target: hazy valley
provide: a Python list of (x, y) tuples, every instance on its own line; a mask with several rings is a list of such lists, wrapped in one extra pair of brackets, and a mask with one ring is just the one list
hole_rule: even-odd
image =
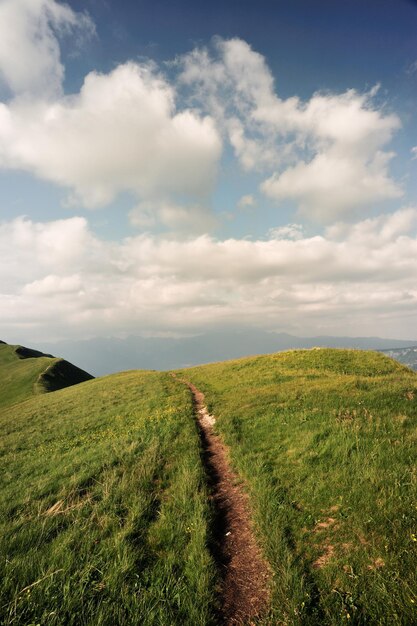
[[(305, 337), (282, 333), (268, 332), (254, 328), (232, 329), (209, 331), (191, 336), (177, 337), (164, 336), (156, 337), (129, 336), (125, 338), (97, 338), (89, 340), (67, 341), (40, 344), (36, 346), (41, 350), (60, 355), (97, 376), (130, 369), (149, 369), (166, 370), (243, 357), (255, 354), (267, 354), (273, 352), (295, 349), (306, 349), (316, 347), (343, 348), (353, 348), (367, 350), (391, 350), (390, 356), (396, 359), (396, 354), (403, 354), (404, 364), (414, 367), (413, 352), (408, 350), (410, 346), (417, 345), (417, 341), (379, 338), (375, 337), (337, 337), (327, 336)], [(411, 355), (411, 363), (407, 361), (407, 354)]]

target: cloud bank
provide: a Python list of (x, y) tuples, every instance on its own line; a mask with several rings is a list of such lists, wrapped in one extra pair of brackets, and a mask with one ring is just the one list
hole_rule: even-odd
[[(318, 92), (307, 98), (282, 98), (265, 58), (242, 39), (214, 39), (211, 46), (195, 49), (166, 66), (128, 60), (107, 73), (89, 72), (77, 93), (64, 93), (65, 70), (60, 49), (61, 38), (71, 36), (74, 47), (95, 32), (91, 18), (53, 0), (0, 0), (0, 86), (6, 95), (0, 103), (0, 169), (23, 171), (66, 189), (68, 207), (99, 208), (115, 202), (124, 193), (132, 199), (129, 215), (133, 235), (117, 242), (99, 239), (83, 216), (41, 223), (24, 217), (0, 222), (0, 325), (9, 333), (5, 340), (45, 340), (131, 333), (191, 332), (215, 326), (252, 326), (298, 333), (375, 334), (409, 337), (415, 334), (417, 291), (417, 209), (413, 207), (374, 217), (377, 205), (402, 196), (401, 184), (390, 175), (391, 141), (402, 122), (381, 103), (377, 87), (363, 93), (349, 88), (342, 93)], [(264, 239), (217, 238), (209, 234), (220, 220), (211, 210), (219, 169), (224, 165), (250, 178), (231, 206), (216, 207), (229, 217), (234, 209), (243, 220), (257, 213), (262, 218), (265, 203), (273, 203), (277, 218)], [(296, 210), (285, 225), (280, 218), (280, 208)], [(308, 237), (313, 221), (319, 234)], [(161, 225), (170, 232), (158, 236)]]
[[(115, 334), (170, 330), (187, 332), (214, 326), (247, 325), (268, 329), (342, 333), (360, 327), (364, 333), (413, 336), (417, 316), (417, 292), (415, 281), (417, 270), (417, 208), (407, 208), (390, 215), (384, 215), (352, 224), (338, 223), (329, 228), (324, 236), (305, 237), (295, 224), (271, 232), (268, 238), (254, 241), (231, 239), (221, 241), (206, 235), (182, 241), (146, 235), (127, 238), (119, 243), (100, 240), (91, 232), (85, 219), (79, 217), (39, 224), (23, 217), (0, 225), (0, 254), (3, 261), (0, 268), (1, 299), (0, 324), (16, 337), (36, 337), (40, 340)], [(400, 333), (397, 319), (402, 320)]]

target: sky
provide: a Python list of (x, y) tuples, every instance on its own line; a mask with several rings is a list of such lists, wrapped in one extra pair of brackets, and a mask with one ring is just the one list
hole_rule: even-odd
[(301, 0), (213, 1), (123, 0), (0, 0), (0, 338), (13, 344), (101, 337), (148, 336), (185, 336), (218, 329), (252, 328), (303, 335), (376, 336), (417, 340), (417, 3), (404, 0)]

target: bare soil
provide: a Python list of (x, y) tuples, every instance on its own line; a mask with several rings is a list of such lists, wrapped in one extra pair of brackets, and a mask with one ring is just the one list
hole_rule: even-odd
[(199, 427), (203, 450), (203, 459), (211, 489), (215, 517), (211, 550), (220, 571), (222, 582), (220, 597), (221, 606), (219, 619), (220, 623), (227, 625), (250, 625), (267, 611), (269, 604), (271, 571), (260, 550), (255, 538), (252, 525), (248, 498), (238, 483), (238, 477), (231, 469), (227, 447), (213, 430), (215, 418), (208, 413), (204, 400), (204, 395), (190, 382), (183, 380), (192, 392), (195, 412)]

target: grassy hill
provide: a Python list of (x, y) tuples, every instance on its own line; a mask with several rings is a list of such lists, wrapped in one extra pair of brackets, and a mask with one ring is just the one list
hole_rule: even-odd
[[(12, 347), (0, 345), (1, 386), (0, 391), (0, 625), (85, 626), (204, 626), (216, 623), (219, 577), (211, 551), (215, 518), (189, 389), (165, 372), (131, 371), (89, 381), (51, 393), (38, 393), (39, 375), (47, 386), (44, 374), (52, 358), (41, 356), (18, 359)], [(417, 525), (416, 460), (417, 374), (379, 353), (325, 349), (295, 351), (202, 366), (181, 371), (179, 377), (188, 379), (204, 392), (211, 412), (217, 416), (215, 428), (229, 446), (231, 462), (249, 496), (259, 542), (274, 574), (271, 610), (258, 624), (300, 626), (353, 624), (410, 625), (417, 623), (416, 569)]]
[(22, 346), (10, 345), (0, 342), (0, 407), (11, 405), (25, 400), (36, 394), (52, 391), (70, 386), (91, 379), (91, 375), (62, 359), (56, 358), (38, 351), (29, 349)]
[(232, 462), (246, 484), (254, 511), (257, 527), (265, 553), (274, 571), (274, 598), (270, 624), (393, 624), (411, 625), (417, 623), (417, 549), (417, 376), (405, 367), (380, 354), (356, 351), (320, 349), (307, 351), (296, 351), (204, 366), (187, 370), (182, 373), (204, 392), (211, 412), (217, 416), (216, 428), (230, 447)]
[(5, 625), (87, 625), (95, 626), (181, 624), (192, 626), (210, 624), (215, 605), (213, 596), (215, 573), (206, 545), (210, 510), (199, 454), (199, 444), (188, 391), (167, 374), (147, 372), (128, 372), (86, 382), (57, 392), (37, 396), (0, 412), (0, 624)]

